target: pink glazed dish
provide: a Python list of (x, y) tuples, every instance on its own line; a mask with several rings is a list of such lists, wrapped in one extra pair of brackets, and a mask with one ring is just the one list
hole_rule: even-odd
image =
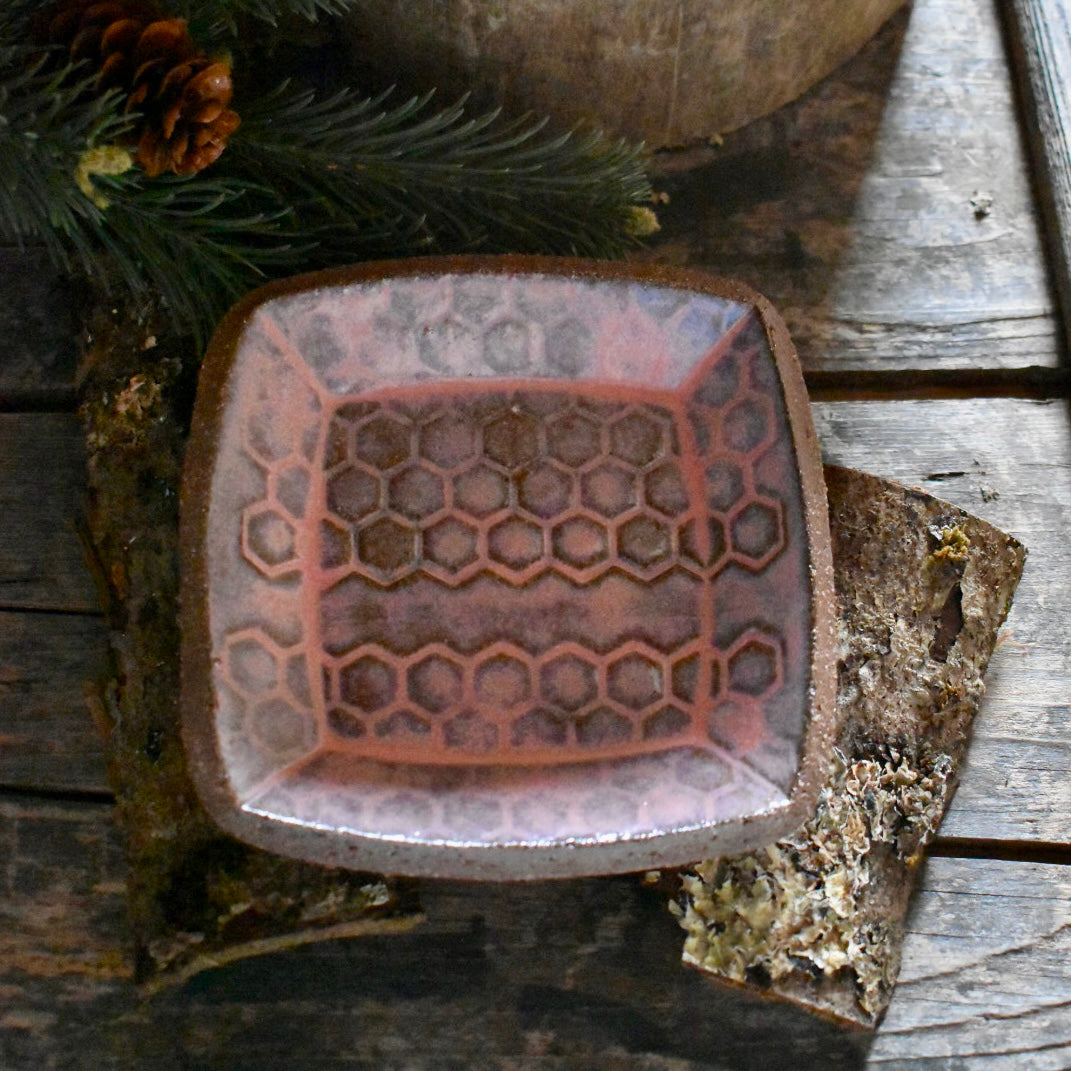
[(182, 501), (183, 735), (196, 788), (216, 822), (243, 841), (292, 857), (383, 873), (497, 880), (536, 879), (652, 869), (766, 844), (807, 817), (834, 737), (833, 589), (824, 483), (803, 379), (786, 331), (767, 302), (739, 284), (674, 269), (544, 258), (411, 259), (322, 273), (264, 287), (233, 309), (214, 338), (204, 364), (187, 458)]

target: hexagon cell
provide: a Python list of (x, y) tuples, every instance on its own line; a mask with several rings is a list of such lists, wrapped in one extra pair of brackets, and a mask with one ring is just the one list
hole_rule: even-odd
[(413, 520), (418, 520), (436, 512), (442, 508), (445, 500), (442, 477), (420, 465), (412, 465), (403, 469), (392, 477), (388, 485), (388, 504), (391, 509)]
[(456, 504), (474, 517), (483, 517), (504, 508), (509, 501), (509, 484), (502, 474), (484, 465), (478, 465), (459, 475), (454, 485), (454, 499)]
[(551, 747), (561, 747), (567, 744), (569, 740), (568, 725), (561, 715), (544, 708), (535, 708), (513, 720), (511, 730), (511, 742), (514, 746)]
[(439, 713), (457, 703), (462, 694), (462, 670), (456, 663), (440, 655), (435, 655), (425, 658), (409, 669), (407, 674), (408, 692), (411, 701), (430, 713)]
[(631, 472), (614, 462), (607, 462), (583, 475), (581, 485), (581, 496), (584, 505), (608, 518), (614, 518), (635, 505), (636, 501), (635, 481)]
[(476, 561), (478, 556), (478, 536), (476, 530), (454, 517), (448, 517), (425, 530), (423, 541), (424, 556), (427, 561), (450, 572), (457, 572)]
[(739, 466), (734, 462), (722, 459), (714, 462), (705, 469), (704, 479), (708, 503), (711, 509), (722, 512), (729, 512), (743, 495), (745, 490), (743, 476)]
[(375, 656), (366, 655), (344, 666), (339, 672), (339, 696), (342, 701), (364, 712), (374, 712), (391, 704), (395, 698), (397, 683), (395, 669)]
[(638, 654), (632, 654), (612, 664), (607, 675), (609, 695), (624, 706), (637, 710), (642, 709), (659, 699), (663, 695), (664, 685), (662, 670), (658, 664), (650, 659)]
[(667, 516), (674, 517), (687, 511), (690, 505), (690, 498), (678, 465), (668, 461), (647, 474), (644, 481), (645, 497), (648, 504)]
[(408, 458), (410, 453), (410, 428), (385, 412), (371, 418), (361, 425), (356, 433), (355, 454), (358, 459), (378, 469), (384, 470), (392, 468), (400, 464)]
[(722, 432), (724, 443), (733, 451), (744, 454), (750, 453), (768, 439), (771, 430), (769, 415), (766, 408), (759, 400), (748, 398), (734, 405), (723, 417)]
[(283, 756), (299, 752), (308, 746), (308, 724), (306, 718), (285, 700), (277, 697), (263, 701), (254, 707), (250, 715), (250, 731), (258, 743), (271, 754)]
[(552, 546), (558, 559), (576, 568), (586, 568), (606, 560), (609, 552), (608, 537), (605, 527), (583, 516), (570, 518), (555, 528), (552, 534)]
[(543, 540), (542, 529), (536, 525), (518, 518), (511, 518), (498, 524), (490, 530), (488, 538), (488, 551), (491, 558), (508, 566), (520, 569), (532, 564), (543, 555)]
[(365, 471), (351, 466), (347, 466), (328, 479), (326, 487), (326, 499), (328, 509), (341, 519), (352, 522), (360, 520), (372, 513), (379, 507), (379, 480)]
[(247, 559), (265, 574), (274, 575), (285, 569), (298, 567), (295, 529), (293, 523), (283, 514), (271, 506), (257, 506), (247, 511), (243, 519), (243, 550)]
[(581, 746), (589, 748), (598, 748), (618, 745), (631, 739), (633, 732), (633, 723), (629, 718), (607, 707), (599, 707), (577, 719), (576, 728), (577, 741)]
[(551, 465), (543, 465), (527, 471), (521, 478), (519, 486), (519, 501), (522, 507), (539, 517), (546, 519), (552, 519), (562, 513), (569, 505), (571, 494), (571, 481), (569, 477)]
[(278, 668), (275, 654), (257, 634), (232, 637), (227, 650), (227, 660), (228, 674), (232, 684), (248, 697), (269, 692), (275, 688), (278, 680)]
[(528, 330), (525, 324), (507, 319), (489, 327), (484, 337), (484, 358), (488, 366), (501, 373), (521, 373), (528, 368), (530, 361)]
[(482, 703), (502, 709), (511, 709), (526, 701), (530, 697), (531, 687), (528, 668), (523, 662), (505, 655), (497, 655), (480, 664), (475, 671), (474, 680), (475, 694)]
[(618, 552), (624, 558), (642, 567), (649, 567), (667, 559), (672, 552), (672, 543), (668, 526), (650, 516), (638, 516), (622, 524), (618, 531)]
[(677, 707), (667, 706), (650, 715), (644, 719), (643, 728), (643, 736), (645, 740), (663, 740), (681, 736), (690, 728), (691, 720), (685, 712)]
[(735, 553), (758, 564), (779, 550), (782, 542), (780, 511), (777, 503), (756, 499), (743, 508), (731, 523), (732, 546)]
[(542, 693), (546, 700), (566, 710), (575, 711), (591, 702), (595, 697), (597, 690), (597, 680), (594, 666), (575, 655), (566, 654), (559, 657), (544, 665), (540, 672), (540, 684)]
[(758, 697), (767, 693), (776, 685), (779, 675), (779, 652), (771, 640), (754, 638), (748, 641), (728, 659), (728, 681), (730, 690)]
[(551, 456), (569, 466), (578, 467), (594, 459), (600, 452), (600, 430), (598, 425), (591, 419), (575, 411), (571, 411), (549, 422), (547, 428), (547, 448)]
[(448, 413), (423, 426), (420, 431), (419, 448), (420, 455), (443, 469), (453, 469), (475, 457), (479, 447), (477, 427), (463, 415)]
[(640, 467), (648, 464), (660, 455), (663, 449), (663, 430), (661, 424), (649, 415), (637, 412), (626, 416), (611, 426), (610, 439), (612, 453), (621, 460)]
[(357, 541), (358, 554), (362, 563), (383, 574), (395, 573), (414, 564), (416, 557), (416, 534), (414, 530), (389, 518), (381, 518), (359, 531)]

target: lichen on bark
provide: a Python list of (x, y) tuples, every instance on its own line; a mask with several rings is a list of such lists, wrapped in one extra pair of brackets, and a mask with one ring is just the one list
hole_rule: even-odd
[(760, 852), (709, 860), (682, 872), (679, 894), (670, 905), (686, 932), (684, 961), (729, 984), (745, 984), (856, 1026), (874, 1027), (887, 1006), (899, 967), (905, 916), (916, 871), (950, 801), (967, 747), (971, 723), (984, 690), (984, 673), (1022, 570), (1026, 550), (1012, 537), (944, 502), (857, 472), (826, 467), (839, 621), (838, 711), (842, 729), (814, 814), (792, 834)]
[(771, 985), (800, 971), (818, 977), (842, 973), (852, 980), (861, 1010), (871, 1016), (881, 1009), (893, 986), (898, 959), (886, 925), (866, 913), (865, 902), (871, 882), (882, 878), (883, 862), (890, 852), (909, 869), (921, 860), (923, 847), (932, 838), (951, 791), (952, 760), (945, 754), (911, 753), (880, 747), (873, 756), (849, 761), (838, 749), (833, 770), (819, 797), (814, 816), (795, 833), (757, 853), (707, 861), (682, 876), (683, 902), (674, 906), (688, 935), (684, 951), (685, 959), (735, 982)]

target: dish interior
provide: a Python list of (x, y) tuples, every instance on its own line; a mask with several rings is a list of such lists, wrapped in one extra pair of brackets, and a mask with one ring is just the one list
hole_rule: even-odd
[(403, 277), (287, 295), (261, 304), (240, 337), (227, 382), (205, 540), (215, 748), (241, 811), (270, 821), (363, 839), (444, 847), (544, 845), (639, 840), (710, 828), (782, 807), (792, 791), (808, 716), (811, 617), (807, 543), (796, 458), (778, 372), (761, 318), (746, 302), (621, 280), (579, 280), (545, 275)]

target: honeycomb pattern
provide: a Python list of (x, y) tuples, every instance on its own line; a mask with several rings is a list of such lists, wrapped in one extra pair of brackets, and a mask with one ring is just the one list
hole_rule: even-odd
[(316, 742), (316, 732), (305, 714), (310, 700), (305, 654), (297, 648), (285, 648), (260, 629), (253, 628), (234, 632), (228, 637), (222, 664), (223, 678), (232, 692), (241, 697), (244, 733), (261, 751), (275, 760), (286, 762), (299, 758)]
[[(413, 589), (414, 584), (459, 589), (493, 577), (497, 599), (515, 601), (549, 572), (577, 584), (577, 600), (610, 573), (644, 583), (673, 572), (709, 585), (729, 566), (760, 572), (784, 545), (780, 501), (756, 490), (755, 459), (769, 444), (775, 424), (767, 395), (741, 381), (738, 357), (731, 392), (718, 382), (719, 365), (692, 398), (686, 420), (667, 406), (548, 390), (426, 395), (419, 407), (401, 401), (340, 407), (330, 416), (324, 478), (327, 491), (321, 525), (323, 583)], [(441, 641), (411, 649), (352, 638), (325, 663), (323, 698), (335, 734), (385, 758), (416, 749), (439, 761), (461, 751), (469, 761), (581, 760), (655, 750), (690, 740), (729, 739), (707, 713), (721, 698), (763, 720), (757, 705), (781, 680), (778, 639), (755, 638), (718, 650), (711, 639), (651, 645), (628, 639), (625, 627), (612, 657), (562, 637), (535, 651), (496, 641), (492, 630), (474, 655)], [(702, 428), (703, 456), (690, 458), (680, 440), (689, 428)], [(373, 690), (350, 683), (357, 672), (391, 684)], [(729, 403), (712, 407), (708, 400), (724, 396)], [(689, 493), (698, 475), (703, 490)]]
[[(265, 498), (243, 511), (242, 543), (245, 559), (268, 579), (282, 579), (300, 567), (300, 551), (314, 553), (320, 569), (311, 582), (324, 592), (343, 582), (383, 589), (427, 585), (430, 605), (436, 588), (467, 589), (480, 578), (496, 580), (496, 598), (518, 600), (548, 572), (576, 584), (578, 600), (610, 573), (640, 583), (677, 573), (709, 586), (729, 567), (760, 573), (785, 546), (781, 501), (758, 487), (755, 468), (778, 426), (769, 393), (748, 374), (757, 346), (715, 362), (684, 405), (560, 390), (428, 391), (417, 405), (405, 399), (338, 404), (326, 415), (321, 496), (310, 506), (313, 475), (295, 448), (273, 450)], [(705, 741), (738, 747), (742, 734), (730, 731), (733, 719), (762, 721), (761, 701), (781, 680), (781, 650), (776, 636), (718, 648), (711, 633), (678, 645), (629, 640), (626, 620), (612, 656), (559, 637), (535, 651), (489, 638), (475, 654), (459, 651), (448, 638), (412, 650), (355, 639), (325, 657), (321, 676), (325, 727), (336, 744), (388, 759), (419, 752), (437, 762), (463, 752), (467, 761), (583, 761)], [(517, 348), (523, 335), (504, 326), (494, 345)], [(251, 440), (249, 450), (262, 462), (268, 453)]]
[[(747, 394), (728, 413), (720, 438), (708, 431), (714, 415), (695, 405), (689, 416), (707, 431), (707, 452), (717, 455), (704, 469), (705, 508), (693, 506), (674, 413), (667, 407), (638, 403), (590, 402), (567, 393), (547, 391), (445, 398), (415, 414), (396, 404), (339, 408), (330, 419), (325, 470), (326, 510), (321, 522), (321, 568), (355, 570), (372, 582), (388, 587), (415, 574), (427, 574), (450, 586), (462, 586), (479, 573), (491, 573), (512, 583), (528, 581), (549, 570), (586, 583), (613, 569), (646, 580), (679, 567), (707, 580), (731, 563), (757, 572), (778, 554), (784, 543), (781, 502), (754, 489), (753, 460), (769, 443), (774, 424), (760, 400)], [(267, 575), (278, 575), (294, 557), (286, 521), (260, 512), (251, 516), (246, 555)]]
[(383, 753), (418, 742), (435, 753), (459, 747), (471, 758), (486, 755), (501, 761), (501, 751), (561, 752), (558, 760), (634, 753), (694, 735), (694, 712), (721, 698), (731, 699), (739, 709), (751, 708), (780, 686), (782, 653), (775, 638), (749, 633), (726, 652), (704, 653), (694, 647), (670, 657), (634, 641), (608, 662), (578, 645), (560, 644), (541, 658), (503, 642), (469, 659), (443, 645), (421, 651), (415, 660), (379, 647), (364, 646), (358, 656), (329, 660), (324, 676), (324, 699), (330, 727), (346, 740), (361, 740), (361, 754)]
[[(415, 827), (445, 841), (644, 832), (646, 822), (686, 824), (767, 809), (793, 778), (805, 701), (807, 604), (786, 619), (775, 593), (786, 583), (806, 584), (800, 499), (780, 385), (760, 318), (731, 303), (622, 282), (597, 295), (481, 280), (386, 286), (372, 295), (368, 323), (345, 334), (330, 312), (295, 312), (295, 328), (258, 323), (259, 360), (283, 386), (273, 392), (250, 364), (229, 480), (243, 487), (230, 540), (244, 573), (228, 568), (251, 595), (214, 639), (214, 673), (224, 700), (227, 744), (247, 767), (242, 797), (267, 812), (408, 836)], [(379, 384), (367, 346), (398, 355), (389, 377)]]

